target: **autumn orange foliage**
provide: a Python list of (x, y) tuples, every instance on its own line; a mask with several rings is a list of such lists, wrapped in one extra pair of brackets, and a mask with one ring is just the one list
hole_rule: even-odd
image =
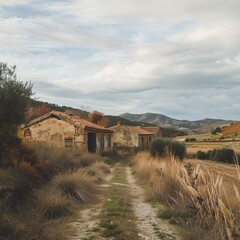
[(47, 113), (52, 111), (52, 109), (48, 106), (44, 104), (43, 104), (38, 107), (30, 107), (28, 111), (28, 116), (27, 114), (28, 121), (30, 121), (34, 119)]
[(103, 113), (96, 111), (92, 111), (94, 112), (90, 113), (88, 117), (89, 121), (93, 122), (94, 123), (98, 124), (104, 127), (107, 127), (109, 119), (108, 121), (108, 119)]

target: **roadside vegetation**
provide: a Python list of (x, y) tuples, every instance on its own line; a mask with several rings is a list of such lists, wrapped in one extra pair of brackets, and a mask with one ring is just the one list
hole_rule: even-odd
[(146, 153), (140, 153), (135, 158), (135, 167), (138, 178), (146, 185), (148, 200), (156, 202), (159, 209), (159, 217), (167, 220), (171, 223), (181, 228), (183, 239), (197, 239), (201, 240), (214, 239), (225, 240), (223, 239), (236, 240), (240, 238), (240, 197), (239, 192), (240, 178), (239, 169), (236, 165), (236, 170), (238, 173), (236, 181), (239, 185), (233, 184), (231, 193), (229, 193), (229, 182), (227, 185), (222, 175), (217, 175), (213, 173), (208, 169), (204, 168), (204, 166), (187, 164), (171, 154), (166, 154), (162, 157), (154, 157)]
[(210, 150), (207, 152), (205, 152), (200, 150), (194, 155), (193, 156), (198, 159), (205, 160), (210, 160), (219, 162), (228, 163), (232, 164), (239, 165), (239, 163), (240, 155), (236, 153), (235, 152), (233, 149), (227, 148), (219, 148), (221, 149), (216, 149)]
[(59, 239), (66, 237), (67, 231), (65, 231), (66, 224), (74, 219), (78, 210), (82, 208), (84, 205), (88, 205), (96, 201), (100, 192), (97, 184), (101, 182), (106, 174), (109, 173), (109, 167), (103, 163), (99, 156), (87, 154), (79, 155), (75, 153), (53, 148), (43, 145), (35, 145), (33, 149), (22, 146), (18, 150), (9, 152), (6, 156), (9, 164), (0, 167), (0, 202), (1, 206), (0, 211), (0, 239), (14, 239), (18, 240), (43, 239), (50, 240)]
[(150, 146), (150, 152), (151, 156), (156, 157), (166, 157), (171, 152), (173, 156), (174, 156), (180, 159), (181, 160), (184, 158), (186, 151), (185, 145), (179, 142), (165, 138), (157, 138), (153, 140)]

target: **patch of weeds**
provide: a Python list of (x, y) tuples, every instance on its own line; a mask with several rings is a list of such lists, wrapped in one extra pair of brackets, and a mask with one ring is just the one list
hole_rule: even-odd
[(160, 231), (157, 233), (156, 234), (160, 239), (164, 239), (166, 236), (166, 234), (164, 232)]
[[(193, 239), (195, 240), (212, 239), (207, 237), (207, 233), (206, 230), (205, 230), (198, 226), (188, 226), (188, 227), (184, 229), (180, 229), (182, 230), (180, 231), (182, 236), (184, 240), (193, 240)], [(211, 238), (214, 239), (222, 239), (220, 238)]]
[(16, 224), (11, 217), (7, 216), (3, 214), (0, 217), (0, 239), (8, 239), (12, 237), (12, 238), (14, 237), (14, 233), (16, 228)]
[(89, 236), (89, 237), (84, 238), (81, 240), (99, 240), (99, 239), (93, 236)]
[(159, 210), (158, 215), (158, 217), (162, 219), (169, 220), (169, 223), (172, 224), (178, 224), (186, 220), (190, 217), (192, 217), (191, 213), (183, 211), (174, 210), (170, 209), (166, 209), (162, 210)]
[(127, 183), (126, 178), (127, 177), (125, 177), (121, 174), (121, 170), (120, 169), (122, 168), (118, 167), (115, 169), (115, 174), (112, 179), (112, 182), (121, 183)]
[(166, 234), (159, 228), (157, 224), (154, 223), (152, 224), (155, 234), (161, 239), (165, 238)]
[(92, 228), (91, 231), (92, 232), (100, 232), (101, 230), (101, 228), (97, 226), (96, 226)]

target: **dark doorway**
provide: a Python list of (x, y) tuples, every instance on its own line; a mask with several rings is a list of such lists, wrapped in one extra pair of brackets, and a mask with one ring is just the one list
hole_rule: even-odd
[(104, 152), (104, 135), (101, 135), (100, 138), (100, 151), (103, 152)]
[(94, 133), (88, 132), (88, 151), (92, 153), (95, 153), (96, 151), (96, 133)]

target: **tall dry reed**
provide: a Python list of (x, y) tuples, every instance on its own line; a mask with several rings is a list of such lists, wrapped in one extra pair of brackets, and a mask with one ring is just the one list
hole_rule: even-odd
[[(235, 212), (240, 210), (231, 206), (231, 201), (225, 190), (222, 176), (217, 176), (202, 167), (198, 166), (191, 170), (185, 167), (183, 162), (179, 161), (170, 155), (164, 159), (156, 158), (152, 158), (145, 153), (139, 153), (135, 159), (135, 163), (137, 175), (142, 179), (144, 179), (149, 186), (153, 198), (168, 205), (173, 208), (178, 205), (187, 209), (190, 208), (197, 210), (197, 216), (198, 224), (208, 229), (217, 231), (222, 233), (222, 235), (227, 237), (228, 240), (236, 239), (240, 236), (239, 233), (238, 225), (235, 218)], [(236, 186), (236, 190), (230, 198), (239, 198)]]

